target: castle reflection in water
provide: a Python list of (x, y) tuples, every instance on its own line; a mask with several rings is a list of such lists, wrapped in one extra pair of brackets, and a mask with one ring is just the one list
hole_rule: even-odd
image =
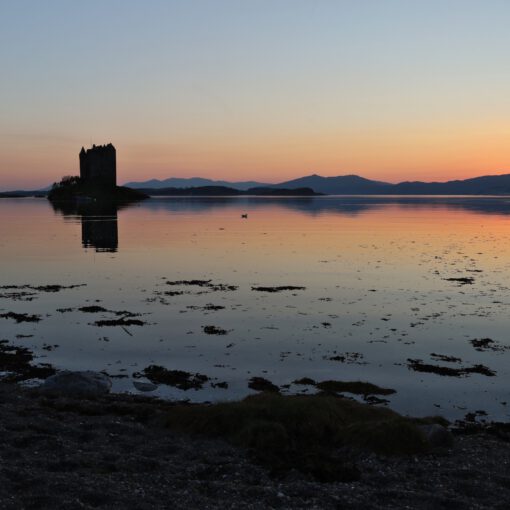
[(81, 223), (82, 243), (83, 248), (93, 248), (97, 252), (117, 252), (119, 243), (118, 234), (118, 211), (125, 208), (136, 205), (151, 213), (165, 212), (171, 215), (184, 212), (198, 215), (215, 212), (220, 209), (232, 212), (233, 216), (239, 217), (240, 212), (266, 211), (271, 207), (273, 215), (278, 216), (278, 212), (289, 210), (308, 216), (317, 217), (324, 214), (337, 215), (352, 218), (368, 213), (383, 210), (389, 206), (398, 207), (401, 213), (424, 210), (431, 211), (461, 211), (486, 215), (510, 216), (510, 204), (507, 197), (419, 197), (409, 197), (361, 196), (343, 197), (288, 197), (284, 198), (262, 197), (169, 197), (152, 198), (142, 203), (124, 203), (120, 205), (93, 202), (51, 203), (54, 210), (63, 216), (65, 220), (76, 222), (79, 217)]
[(55, 211), (61, 214), (66, 218), (75, 220), (79, 216), (81, 223), (82, 245), (85, 248), (94, 248), (96, 252), (117, 252), (118, 248), (118, 207), (114, 204), (78, 203), (53, 203), (52, 205)]

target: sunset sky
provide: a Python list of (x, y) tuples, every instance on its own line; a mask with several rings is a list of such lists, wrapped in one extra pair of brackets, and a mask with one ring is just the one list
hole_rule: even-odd
[(510, 2), (506, 0), (283, 0), (92, 0), (83, 3), (65, 0), (0, 0), (0, 189), (43, 187), (67, 174), (78, 174), (78, 153), (81, 147), (111, 142), (117, 147), (119, 182), (155, 178), (200, 176), (220, 179), (277, 182), (312, 173), (331, 176), (354, 173), (378, 180), (441, 180), (510, 172)]

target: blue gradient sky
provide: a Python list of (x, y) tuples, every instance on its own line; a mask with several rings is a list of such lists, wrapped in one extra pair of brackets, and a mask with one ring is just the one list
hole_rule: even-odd
[(56, 1), (0, 0), (0, 189), (43, 185), (78, 171), (78, 150), (85, 145), (113, 142), (118, 149), (119, 181), (196, 175), (239, 180), (252, 179), (275, 182), (313, 172), (325, 175), (356, 173), (381, 180), (444, 179), (510, 171), (510, 2), (504, 0), (343, 0), (211, 0), (173, 1), (95, 0), (86, 2)]

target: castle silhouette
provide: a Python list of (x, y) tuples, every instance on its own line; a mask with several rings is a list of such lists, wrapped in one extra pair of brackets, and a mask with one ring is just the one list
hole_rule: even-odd
[(80, 177), (83, 184), (105, 189), (106, 187), (111, 189), (116, 187), (116, 149), (110, 142), (109, 144), (97, 146), (94, 144), (91, 149), (85, 150), (83, 146), (79, 154), (80, 166)]

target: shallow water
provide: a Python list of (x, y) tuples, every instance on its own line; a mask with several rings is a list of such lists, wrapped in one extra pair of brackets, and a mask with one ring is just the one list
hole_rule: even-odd
[[(305, 376), (317, 380), (362, 380), (398, 390), (388, 398), (393, 409), (415, 415), (438, 414), (459, 419), (469, 411), (485, 410), (491, 419), (508, 419), (509, 382), (508, 317), (510, 309), (510, 200), (506, 198), (462, 197), (385, 197), (243, 198), (156, 198), (121, 210), (57, 211), (44, 199), (0, 199), (0, 285), (87, 285), (57, 292), (34, 292), (15, 300), (10, 289), (0, 289), (0, 314), (8, 312), (41, 314), (41, 322), (16, 324), (12, 319), (0, 319), (0, 338), (32, 348), (41, 362), (48, 362), (59, 368), (105, 370), (112, 375), (129, 375), (114, 380), (115, 390), (136, 392), (130, 375), (152, 364), (209, 375), (213, 383), (228, 382), (228, 389), (214, 388), (207, 382), (202, 390), (183, 391), (162, 384), (153, 394), (199, 401), (237, 398), (253, 392), (247, 386), (249, 378), (260, 375), (281, 386)], [(407, 359), (419, 359), (428, 364), (457, 368), (483, 364), (497, 373), (494, 377), (478, 374), (455, 377), (412, 371)], [(146, 326), (96, 326), (95, 321), (119, 318), (110, 312), (84, 313), (77, 308), (93, 305), (142, 315), (133, 318), (147, 322)], [(236, 291), (188, 285), (170, 285), (166, 282), (197, 279), (237, 287)], [(469, 340), (489, 337), (497, 343), (498, 350), (476, 351)], [(253, 286), (305, 286), (305, 290), (259, 292)], [(204, 326), (214, 326), (228, 331), (225, 335), (207, 335)], [(437, 361), (431, 353), (459, 357), (461, 362)], [(445, 279), (473, 277), (472, 285)], [(218, 310), (203, 310), (207, 304), (225, 307)], [(288, 392), (301, 391), (307, 387), (291, 385)], [(327, 358), (345, 356), (344, 362)]]

